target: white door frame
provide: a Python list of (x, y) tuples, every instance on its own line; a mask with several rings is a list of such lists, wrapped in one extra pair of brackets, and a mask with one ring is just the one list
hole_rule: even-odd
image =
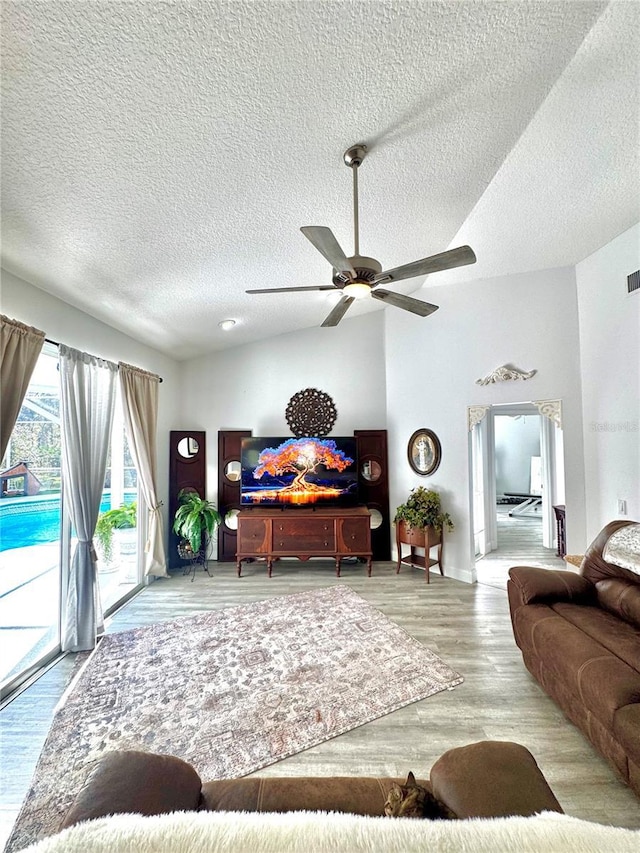
[(497, 529), (494, 508), (495, 504), (495, 470), (491, 468), (489, 449), (493, 440), (493, 424), (491, 418), (483, 418), (469, 430), (469, 453), (471, 490), (470, 495), (470, 508), (472, 544), (474, 559), (478, 559), (497, 547), (496, 539)]
[(542, 496), (542, 517), (543, 527), (542, 531), (543, 547), (554, 548), (555, 540), (556, 526), (554, 520), (553, 505), (557, 502), (556, 489), (556, 463), (555, 426), (549, 418), (541, 416), (541, 473), (544, 486)]
[[(474, 507), (483, 506), (484, 516), (481, 523), (487, 553), (497, 548), (496, 490), (495, 469), (495, 438), (494, 415), (541, 414), (541, 469), (543, 485), (542, 503), (543, 547), (554, 548), (556, 527), (554, 520), (553, 506), (556, 501), (556, 485), (558, 478), (556, 467), (556, 434), (555, 427), (562, 428), (562, 416), (561, 399), (513, 403), (470, 406), (467, 411), (468, 427), (470, 436), (469, 450), (471, 531), (471, 546), (472, 566), (477, 561), (476, 552)], [(474, 471), (482, 472), (483, 485), (474, 482)], [(482, 454), (482, 460), (475, 460), (474, 455), (479, 449)]]

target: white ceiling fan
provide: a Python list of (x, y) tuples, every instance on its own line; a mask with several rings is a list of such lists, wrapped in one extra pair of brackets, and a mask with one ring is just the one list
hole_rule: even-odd
[(332, 285), (268, 288), (246, 290), (248, 294), (276, 293), (310, 291), (342, 291), (342, 297), (323, 322), (322, 326), (336, 326), (356, 298), (371, 296), (388, 304), (411, 312), (420, 316), (427, 316), (437, 310), (438, 306), (408, 296), (383, 289), (378, 289), (378, 285), (429, 274), (477, 262), (476, 257), (470, 246), (463, 246), (391, 269), (383, 271), (380, 263), (374, 258), (359, 255), (358, 170), (367, 153), (367, 146), (361, 143), (349, 148), (344, 154), (345, 164), (352, 169), (353, 178), (354, 232), (354, 255), (347, 257), (329, 228), (322, 226), (306, 226), (299, 229), (334, 268)]

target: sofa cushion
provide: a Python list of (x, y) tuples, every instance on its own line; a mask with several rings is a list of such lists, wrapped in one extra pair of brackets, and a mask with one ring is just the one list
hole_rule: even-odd
[[(384, 803), (391, 787), (396, 783), (403, 783), (404, 779), (361, 777), (256, 777), (206, 782), (202, 787), (202, 809), (214, 811), (234, 811), (265, 812), (321, 810), (377, 816), (384, 815)], [(418, 778), (417, 783), (431, 791), (431, 782)]]
[(612, 578), (596, 582), (596, 593), (600, 606), (639, 629), (640, 629), (640, 585), (623, 579)]
[(580, 607), (560, 602), (552, 605), (554, 612), (558, 613), (594, 640), (607, 651), (615, 655), (636, 671), (640, 673), (640, 630), (622, 619), (599, 607)]
[(512, 614), (512, 621), (516, 642), (525, 655), (539, 657), (534, 642), (534, 633), (539, 622), (546, 619), (557, 620), (562, 619), (546, 604), (532, 604), (517, 608)]
[(552, 601), (565, 601), (588, 604), (596, 601), (595, 591), (592, 583), (576, 573), (562, 570), (554, 570), (525, 566), (520, 566), (509, 569), (509, 576), (515, 585), (519, 588), (523, 604), (544, 603)]
[(640, 674), (565, 617), (570, 610), (579, 611), (573, 616), (576, 620), (586, 611), (592, 611), (595, 616), (611, 619), (615, 618), (596, 608), (586, 608), (580, 605), (558, 604), (551, 609), (551, 615), (533, 619), (528, 607), (519, 608), (517, 623), (530, 637), (530, 643), (537, 658), (542, 661), (545, 669), (551, 678), (561, 681), (570, 693), (576, 697), (606, 726), (612, 727), (614, 715), (618, 708), (640, 701)]

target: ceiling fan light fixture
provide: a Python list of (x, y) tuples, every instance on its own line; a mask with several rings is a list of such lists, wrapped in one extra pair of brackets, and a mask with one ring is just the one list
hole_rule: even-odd
[(475, 252), (468, 246), (462, 246), (390, 269), (383, 270), (377, 259), (360, 255), (359, 238), (358, 170), (369, 150), (363, 142), (346, 150), (343, 161), (352, 170), (353, 194), (354, 253), (348, 258), (330, 228), (323, 226), (304, 226), (299, 230), (333, 267), (332, 286), (295, 286), (253, 290), (247, 290), (246, 293), (282, 293), (304, 291), (333, 291), (339, 300), (322, 323), (322, 327), (333, 327), (338, 324), (354, 301), (368, 297), (422, 317), (427, 316), (438, 310), (438, 306), (395, 292), (378, 288), (378, 284), (385, 284), (418, 277), (476, 262)]
[(364, 282), (355, 281), (345, 285), (342, 290), (343, 294), (351, 298), (360, 299), (369, 295), (371, 288), (369, 284)]
[(223, 331), (228, 331), (236, 325), (236, 320), (232, 319), (226, 319), (219, 322), (218, 325)]

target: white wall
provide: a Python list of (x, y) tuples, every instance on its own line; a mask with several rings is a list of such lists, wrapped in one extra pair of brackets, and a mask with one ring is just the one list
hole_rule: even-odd
[(351, 319), (344, 319), (337, 327), (309, 329), (234, 348), (185, 362), (182, 408), (184, 414), (180, 428), (207, 430), (207, 492), (210, 499), (217, 500), (217, 432), (223, 429), (250, 429), (255, 436), (291, 435), (285, 416), (288, 401), (297, 392), (306, 388), (315, 388), (328, 394), (334, 401), (338, 414), (332, 435), (352, 435), (355, 429), (386, 429), (386, 401), (384, 335), (384, 311), (379, 311)]
[[(442, 306), (432, 317), (422, 319), (391, 307), (345, 321), (333, 329), (310, 329), (179, 364), (3, 270), (0, 311), (44, 330), (48, 337), (112, 360), (121, 359), (163, 375), (160, 397), (158, 462), (161, 493), (167, 496), (169, 433), (170, 429), (205, 429), (208, 437), (208, 494), (216, 499), (218, 429), (249, 428), (256, 434), (289, 434), (284, 414), (288, 400), (297, 391), (310, 386), (327, 392), (335, 401), (339, 416), (333, 434), (351, 434), (354, 429), (385, 428), (389, 430), (391, 510), (405, 499), (412, 486), (429, 485), (441, 489), (445, 506), (457, 522), (456, 531), (447, 537), (445, 548), (446, 573), (467, 581), (474, 578), (470, 541), (467, 406), (561, 398), (563, 402), (568, 551), (579, 554), (605, 522), (617, 516), (617, 499), (627, 500), (629, 518), (640, 519), (640, 294), (626, 294), (626, 275), (640, 267), (640, 225), (635, 226), (572, 269), (556, 269), (463, 284), (425, 287), (417, 295)], [(409, 468), (406, 453), (407, 439), (419, 426), (434, 429), (443, 444), (443, 462), (433, 477), (421, 478)], [(479, 386), (474, 381), (505, 362), (539, 371), (531, 381)]]
[(496, 475), (496, 486), (497, 494), (512, 493), (529, 494), (531, 485), (531, 457), (540, 456), (540, 415), (526, 415), (515, 417), (504, 415), (495, 415), (494, 420)]
[(158, 427), (158, 477), (160, 494), (165, 503), (164, 510), (164, 524), (167, 531), (168, 463), (169, 459), (169, 430), (178, 428), (178, 421), (180, 385), (180, 365), (172, 359), (116, 330), (6, 271), (1, 270), (0, 308), (3, 314), (44, 331), (48, 338), (112, 361), (121, 360), (162, 376), (164, 382), (160, 385)]
[(640, 225), (636, 225), (577, 265), (576, 272), (580, 333), (580, 349), (582, 372), (585, 465), (587, 544), (607, 522), (619, 517), (617, 503), (619, 499), (627, 500), (627, 517), (640, 522), (640, 292), (627, 294), (627, 275), (640, 268)]
[[(414, 295), (440, 305), (440, 310), (424, 320), (390, 308), (386, 310), (387, 403), (390, 450), (392, 512), (415, 485), (429, 485), (441, 490), (444, 505), (456, 523), (456, 530), (445, 538), (444, 562), (446, 574), (468, 581), (475, 577), (470, 526), (470, 492), (467, 406), (474, 404), (482, 405), (549, 399), (562, 399), (564, 420), (567, 533), (570, 549), (584, 540), (584, 483), (578, 330), (574, 269), (562, 268), (468, 283), (424, 288)], [(442, 463), (434, 475), (425, 478), (414, 474), (407, 461), (406, 450), (409, 437), (419, 427), (433, 428), (442, 443)], [(478, 386), (474, 382), (508, 361), (523, 370), (538, 370), (533, 379)]]

